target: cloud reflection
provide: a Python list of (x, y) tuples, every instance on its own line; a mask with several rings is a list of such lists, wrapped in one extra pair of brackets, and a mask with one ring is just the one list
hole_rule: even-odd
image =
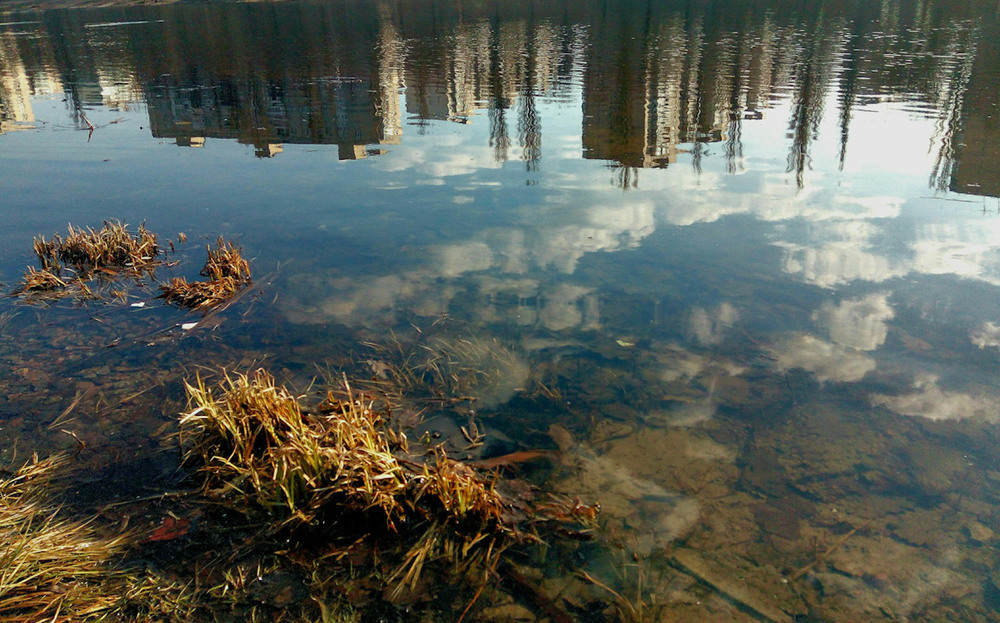
[(888, 294), (882, 293), (870, 295), (861, 299), (846, 300), (839, 303), (825, 302), (820, 309), (813, 314), (813, 319), (819, 324), (826, 327), (833, 342), (840, 345), (866, 351), (873, 351), (884, 343), (888, 332), (887, 321), (892, 319), (895, 314), (888, 302)]
[(970, 338), (973, 344), (977, 346), (981, 349), (988, 347), (1000, 347), (1000, 325), (992, 322), (985, 322), (979, 327), (970, 332)]
[(895, 396), (877, 394), (872, 397), (872, 403), (877, 406), (883, 406), (901, 415), (916, 416), (938, 421), (972, 419), (992, 423), (1000, 422), (1000, 400), (993, 396), (982, 395), (978, 396), (967, 393), (942, 390), (939, 386), (939, 380), (937, 376), (929, 375), (919, 379), (914, 383), (913, 392)]
[(779, 369), (786, 371), (799, 368), (813, 373), (818, 381), (851, 382), (859, 380), (876, 368), (876, 361), (871, 357), (830, 342), (825, 341), (808, 334), (793, 334), (779, 341), (770, 348), (771, 353), (777, 358)]

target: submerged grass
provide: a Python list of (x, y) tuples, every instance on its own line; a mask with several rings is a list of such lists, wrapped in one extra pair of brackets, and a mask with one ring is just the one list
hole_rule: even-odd
[(12, 623), (46, 621), (71, 621), (103, 618), (120, 604), (121, 598), (108, 584), (117, 576), (110, 562), (121, 555), (125, 548), (125, 538), (100, 537), (91, 522), (74, 521), (61, 518), (58, 507), (52, 502), (54, 489), (59, 487), (55, 480), (68, 462), (64, 455), (42, 460), (34, 459), (0, 482), (0, 620)]

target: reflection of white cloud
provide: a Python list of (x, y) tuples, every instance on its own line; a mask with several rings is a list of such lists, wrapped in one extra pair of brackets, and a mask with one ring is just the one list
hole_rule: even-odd
[(735, 307), (728, 303), (723, 303), (714, 309), (706, 309), (697, 307), (692, 310), (689, 319), (689, 331), (701, 344), (713, 345), (721, 342), (725, 331), (733, 325), (739, 318), (739, 314)]
[(872, 294), (862, 299), (846, 300), (835, 305), (831, 302), (824, 303), (821, 309), (813, 314), (814, 320), (828, 329), (831, 340), (838, 344), (861, 350), (874, 350), (884, 343), (888, 332), (887, 321), (894, 317), (894, 312), (887, 300), (888, 294)]
[(833, 242), (814, 247), (781, 243), (777, 245), (786, 249), (782, 267), (786, 273), (799, 276), (803, 281), (822, 287), (829, 288), (856, 280), (879, 282), (907, 273), (905, 268), (891, 266), (887, 258), (858, 248), (853, 242)]
[(1000, 326), (992, 322), (985, 322), (978, 328), (970, 332), (970, 338), (973, 344), (977, 346), (981, 349), (988, 347), (1000, 347)]
[(614, 251), (638, 246), (639, 242), (655, 230), (654, 206), (652, 202), (638, 202), (593, 206), (572, 212), (574, 219), (582, 222), (537, 230), (538, 242), (532, 252), (539, 267), (553, 267), (561, 272), (572, 273), (578, 260), (585, 254), (601, 251)]
[(670, 345), (665, 345), (660, 347), (657, 353), (657, 360), (662, 366), (659, 377), (664, 381), (671, 382), (686, 379), (693, 379), (708, 367), (709, 362), (706, 358), (690, 352), (678, 346)]
[(806, 334), (796, 334), (778, 342), (769, 350), (777, 357), (779, 368), (785, 370), (801, 368), (813, 373), (819, 381), (851, 382), (859, 380), (876, 367), (875, 359), (854, 351), (849, 351), (838, 345), (818, 339), (814, 336)]
[(994, 423), (1000, 421), (1000, 400), (993, 396), (975, 396), (965, 393), (943, 391), (938, 385), (938, 379), (933, 375), (915, 381), (914, 392), (898, 396), (876, 395), (872, 397), (873, 404), (883, 406), (899, 414), (922, 417), (934, 420), (957, 420), (972, 419)]
[(447, 277), (455, 277), (467, 272), (475, 272), (489, 269), (494, 265), (493, 254), (489, 246), (482, 242), (473, 242), (472, 241), (439, 247), (435, 250), (441, 275)]
[(753, 212), (758, 219), (768, 221), (783, 221), (798, 218), (805, 219), (810, 222), (842, 220), (847, 221), (857, 221), (876, 218), (893, 218), (898, 216), (903, 200), (895, 197), (860, 197), (837, 195), (819, 192), (798, 197), (792, 200), (774, 201), (763, 201), (756, 203)]
[(394, 172), (412, 171), (418, 175), (417, 183), (427, 183), (427, 180), (440, 180), (435, 183), (443, 183), (442, 178), (471, 174), (484, 169), (499, 169), (503, 163), (497, 162), (489, 146), (469, 142), (460, 134), (436, 134), (420, 142), (412, 141), (394, 148), (400, 156), (395, 158), (379, 158), (375, 164), (381, 171)]
[(964, 242), (953, 239), (925, 239), (915, 241), (912, 246), (914, 252), (913, 271), (926, 274), (950, 274), (962, 277), (978, 279), (996, 285), (1000, 285), (1000, 281), (995, 274), (987, 274), (995, 268), (997, 244), (993, 243), (984, 243)]
[(287, 316), (294, 322), (318, 324), (334, 321), (353, 326), (393, 319), (403, 309), (424, 316), (434, 316), (445, 312), (455, 291), (454, 287), (430, 287), (425, 274), (415, 271), (410, 273), (355, 280), (348, 278), (325, 279), (311, 275), (294, 276), (288, 280), (290, 304), (285, 307)]
[(997, 254), (1000, 243), (1000, 219), (994, 218), (967, 222), (934, 223), (920, 226), (914, 242), (910, 245), (914, 255), (913, 270), (925, 274), (950, 274), (984, 281), (996, 285), (1000, 285), (1000, 259)]
[(578, 447), (565, 454), (564, 463), (574, 469), (572, 483), (574, 494), (600, 500), (601, 506), (607, 516), (626, 519), (636, 535), (635, 541), (629, 543), (635, 552), (645, 556), (660, 548), (669, 547), (674, 540), (686, 534), (697, 524), (700, 514), (699, 506), (695, 500), (669, 490), (653, 481), (635, 476), (624, 466), (606, 456), (598, 456), (588, 448)]
[[(683, 197), (683, 201), (671, 201), (661, 207), (660, 216), (669, 223), (680, 226), (714, 222), (728, 215), (749, 214), (762, 221), (774, 222), (803, 219), (811, 223), (844, 221), (851, 223), (861, 223), (868, 219), (895, 218), (900, 214), (903, 198), (889, 196), (853, 196), (833, 193), (815, 185), (803, 190), (793, 189), (787, 185), (784, 173), (747, 174), (739, 185), (733, 184), (733, 177), (706, 172), (692, 180), (669, 180), (671, 196)], [(705, 188), (716, 188), (715, 192), (706, 192)]]
[[(561, 330), (580, 326), (584, 324), (585, 317), (584, 313), (587, 308), (585, 304), (585, 296), (590, 293), (591, 289), (568, 284), (562, 284), (557, 286), (551, 291), (545, 293), (544, 302), (539, 317), (542, 325), (551, 330)], [(592, 323), (596, 322), (597, 318), (585, 318)]]

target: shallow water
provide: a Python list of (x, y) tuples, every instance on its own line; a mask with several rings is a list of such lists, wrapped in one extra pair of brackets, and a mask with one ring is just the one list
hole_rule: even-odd
[[(564, 605), (581, 618), (612, 595), (572, 574), (579, 569), (633, 599), (638, 577), (647, 620), (992, 620), (1000, 617), (997, 534), (1000, 530), (997, 372), (1000, 355), (1000, 113), (995, 87), (1000, 66), (996, 5), (990, 2), (667, 2), (436, 3), (356, 1), (195, 5), (9, 13), (0, 25), (0, 186), (3, 190), (0, 279), (12, 291), (34, 259), (32, 237), (111, 219), (142, 223), (176, 244), (178, 265), (157, 275), (196, 277), (205, 243), (220, 235), (238, 240), (252, 258), (258, 288), (224, 313), (205, 321), (159, 305), (154, 288), (131, 287), (126, 301), (29, 306), (15, 297), (0, 300), (0, 459), (86, 444), (104, 470), (106, 495), (130, 495), (171, 477), (176, 457), (159, 453), (184, 406), (183, 380), (204, 369), (267, 367), (296, 388), (335, 370), (363, 376), (400, 350), (447, 362), (445, 389), (460, 402), (432, 414), (452, 426), (474, 416), (504, 450), (559, 446), (562, 456), (534, 484), (602, 503), (602, 534), (543, 584), (555, 596), (577, 577)], [(530, 611), (495, 607), (482, 620), (516, 620)]]

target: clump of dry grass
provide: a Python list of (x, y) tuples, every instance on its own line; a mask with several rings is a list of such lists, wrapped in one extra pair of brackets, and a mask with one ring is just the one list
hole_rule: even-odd
[(315, 408), (305, 408), (267, 372), (259, 370), (249, 375), (226, 375), (217, 388), (207, 387), (201, 378), (187, 386), (190, 410), (181, 417), (180, 425), (188, 462), (198, 466), (207, 492), (226, 497), (236, 496), (236, 507), (247, 514), (263, 508), (276, 520), (274, 527), (305, 527), (318, 518), (356, 518), (351, 539), (371, 537), (388, 528), (410, 544), (391, 580), (398, 581), (394, 595), (416, 586), (425, 562), (436, 560), (463, 567), (493, 568), (503, 550), (512, 544), (536, 541), (535, 525), (580, 523), (580, 518), (561, 505), (549, 503), (531, 507), (527, 500), (499, 493), (497, 473), (482, 473), (470, 465), (448, 458), (441, 447), (422, 448), (421, 452), (412, 452), (403, 434), (389, 429), (387, 413), (376, 410), (373, 398), (356, 392), (346, 380)]
[(33, 246), (43, 268), (58, 272), (62, 263), (73, 266), (78, 272), (88, 275), (99, 269), (127, 269), (140, 270), (154, 262), (160, 252), (157, 235), (145, 228), (144, 224), (139, 225), (137, 232), (132, 233), (126, 224), (114, 220), (105, 222), (100, 230), (77, 228), (70, 224), (66, 238), (56, 235), (49, 241), (42, 236), (36, 237)]
[(249, 262), (243, 257), (241, 248), (219, 237), (215, 248), (207, 247), (208, 258), (200, 274), (209, 279), (205, 281), (188, 282), (184, 277), (175, 277), (167, 284), (161, 286), (161, 295), (169, 304), (186, 309), (207, 311), (229, 300), (245, 287), (252, 283)]
[(90, 297), (93, 293), (85, 281), (93, 278), (96, 273), (117, 275), (123, 272), (139, 278), (145, 273), (151, 273), (160, 252), (157, 236), (140, 224), (136, 233), (131, 232), (126, 224), (116, 221), (105, 221), (100, 230), (77, 228), (70, 224), (65, 238), (57, 234), (49, 241), (43, 236), (36, 236), (33, 241), (33, 249), (40, 263), (40, 271), (30, 267), (14, 293), (27, 295), (34, 298), (53, 298), (73, 294), (83, 297)]
[(98, 268), (128, 268), (139, 269), (153, 261), (159, 253), (158, 237), (140, 224), (135, 234), (129, 231), (127, 226), (119, 221), (104, 221), (103, 227), (99, 230), (69, 227), (69, 233), (65, 239), (55, 238), (54, 243), (60, 261), (73, 265), (86, 272), (90, 272)]
[(398, 497), (405, 487), (405, 474), (390, 450), (388, 438), (378, 430), (379, 417), (361, 397), (355, 397), (346, 385), (343, 399), (330, 394), (312, 416), (306, 417), (297, 401), (284, 387), (278, 387), (269, 373), (259, 370), (252, 375), (226, 375), (217, 392), (198, 379), (195, 385), (187, 384), (191, 410), (180, 420), (181, 432), (194, 441), (186, 456), (200, 464), (207, 489), (224, 485), (290, 523), (307, 523), (321, 510), (337, 503), (361, 511), (376, 509), (390, 521), (400, 513)]
[(59, 489), (55, 479), (66, 466), (67, 458), (62, 455), (43, 460), (34, 459), (0, 482), (0, 620), (12, 623), (46, 621), (75, 621), (101, 618), (119, 605), (121, 599), (109, 585), (116, 573), (108, 564), (125, 550), (125, 538), (100, 537), (92, 523), (63, 519), (53, 501), (53, 491)]

